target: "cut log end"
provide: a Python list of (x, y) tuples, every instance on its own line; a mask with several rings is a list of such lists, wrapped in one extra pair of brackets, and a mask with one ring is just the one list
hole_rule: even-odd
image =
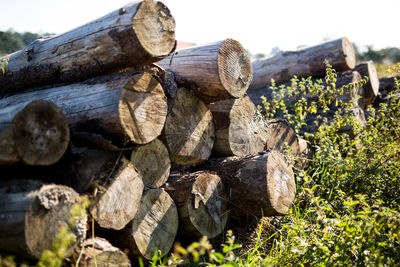
[(216, 137), (215, 144), (213, 149), (215, 154), (221, 156), (243, 156), (257, 153), (263, 150), (266, 142), (266, 132), (260, 114), (258, 114), (256, 108), (249, 97), (245, 96), (244, 98), (225, 100), (214, 103), (211, 107), (216, 128)]
[[(66, 227), (71, 217), (70, 211), (73, 205), (79, 202), (79, 195), (69, 187), (57, 185), (48, 185), (41, 188), (37, 196), (30, 206), (25, 216), (25, 232), (26, 244), (29, 250), (29, 253), (39, 259), (44, 249), (52, 249), (54, 240), (55, 241), (61, 227), (59, 226)], [(78, 221), (74, 230), (78, 240), (84, 238), (86, 234), (86, 219), (83, 221)]]
[(133, 76), (131, 80), (124, 88), (121, 94), (119, 102), (119, 109), (120, 121), (130, 141), (137, 144), (145, 144), (150, 142), (159, 136), (164, 126), (168, 108), (167, 100), (160, 82), (152, 75), (148, 73), (140, 73)]
[(129, 258), (119, 249), (113, 246), (106, 240), (101, 238), (96, 237), (93, 239), (87, 239), (80, 245), (75, 254), (75, 258), (80, 258), (79, 265), (88, 267), (103, 266), (117, 266), (130, 267), (131, 265)]
[(50, 102), (42, 100), (38, 100), (30, 103), (14, 117), (12, 131), (17, 153), (22, 162), (28, 165), (50, 165), (57, 162), (64, 154), (69, 144), (70, 134), (67, 120), (60, 108)]
[(378, 96), (380, 83), (376, 68), (372, 60), (358, 64), (354, 69), (360, 73), (362, 77), (367, 76), (368, 78), (368, 83), (363, 86), (364, 90), (364, 94), (365, 104), (366, 105), (372, 104), (376, 97)]
[(203, 162), (209, 158), (214, 142), (214, 126), (211, 113), (208, 107), (201, 99), (196, 96), (194, 92), (185, 88), (180, 88), (175, 99), (173, 101), (171, 110), (167, 116), (164, 131), (165, 142), (170, 154), (171, 161), (177, 165), (186, 166), (196, 165)]
[[(120, 230), (126, 226), (135, 216), (137, 214), (144, 186), (140, 175), (136, 170), (134, 166), (125, 159), (123, 157), (119, 162), (115, 163), (112, 170), (107, 170), (110, 172), (109, 177), (102, 177), (102, 181), (103, 185), (101, 185), (104, 189), (100, 188), (97, 198), (93, 203), (90, 211), (99, 226), (108, 229)], [(106, 180), (110, 178), (110, 182)]]
[[(267, 162), (266, 168), (270, 179), (268, 179), (268, 194), (271, 207), (276, 215), (282, 215), (286, 214), (289, 210), (295, 198), (296, 186), (293, 172), (290, 166), (286, 162), (280, 153), (272, 151), (269, 157), (272, 157)], [(263, 215), (269, 215), (268, 213)]]
[(178, 228), (178, 214), (177, 209), (173, 201), (168, 194), (162, 189), (148, 189), (143, 195), (138, 213), (132, 222), (132, 234), (137, 248), (143, 257), (150, 260), (159, 249), (161, 252), (161, 256), (164, 256), (172, 247)]
[(144, 185), (151, 188), (157, 188), (162, 186), (167, 180), (170, 173), (171, 164), (168, 151), (164, 144), (158, 139), (155, 140), (146, 145), (140, 146), (135, 147), (132, 152), (131, 157), (131, 161), (138, 170), (142, 176)]
[(253, 75), (252, 71), (252, 67), (250, 59), (246, 51), (238, 41), (230, 39), (226, 39), (223, 43), (219, 51), (218, 58), (218, 70), (220, 79), (222, 84), (226, 91), (233, 97), (242, 97), (246, 92), (250, 84)]
[(190, 196), (186, 204), (190, 221), (201, 234), (209, 238), (213, 238), (222, 233), (226, 224), (228, 215), (225, 198), (226, 199), (222, 182), (219, 176), (208, 173), (204, 173), (197, 177), (192, 187)]
[(154, 1), (143, 1), (140, 5), (133, 19), (133, 28), (141, 45), (148, 54), (153, 57), (159, 57), (160, 59), (170, 54), (174, 48), (175, 44), (175, 21), (167, 7), (163, 3)]
[(295, 130), (291, 127), (287, 120), (279, 119), (271, 119), (267, 121), (268, 129), (266, 144), (264, 150), (276, 150), (284, 153), (290, 149), (289, 153), (295, 157), (299, 155), (300, 151), (299, 141), (296, 134)]
[[(347, 66), (346, 65), (345, 70), (353, 69), (355, 67), (356, 63), (356, 57), (354, 48), (351, 42), (345, 37), (342, 38), (342, 43), (343, 51), (345, 58), (345, 62)], [(342, 71), (340, 70), (338, 69), (338, 71)]]

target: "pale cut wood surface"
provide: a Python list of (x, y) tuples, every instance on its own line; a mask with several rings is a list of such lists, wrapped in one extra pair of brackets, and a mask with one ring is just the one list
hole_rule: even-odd
[[(71, 217), (70, 211), (73, 205), (80, 201), (79, 195), (72, 189), (68, 187), (59, 185), (47, 185), (40, 188), (28, 191), (1, 191), (0, 198), (0, 249), (11, 253), (15, 253), (23, 257), (32, 257), (38, 259), (46, 248), (51, 250), (54, 242), (61, 226), (66, 227)], [(86, 219), (77, 222), (76, 228), (71, 231), (76, 235), (78, 241), (86, 236)], [(66, 255), (71, 255), (73, 249), (69, 249)]]
[(151, 142), (147, 144), (139, 146), (134, 147), (131, 154), (131, 162), (137, 169), (140, 174), (141, 174), (144, 185), (151, 188), (158, 188), (162, 186), (167, 180), (170, 173), (171, 164), (168, 151), (165, 145), (158, 139), (156, 139)]
[(0, 117), (4, 121), (11, 121), (15, 114), (30, 101), (42, 99), (51, 102), (60, 107), (67, 119), (72, 132), (77, 131), (86, 131), (100, 134), (119, 145), (129, 142), (144, 144), (154, 140), (161, 132), (164, 125), (168, 107), (166, 98), (161, 85), (157, 78), (150, 74), (144, 72), (128, 71), (123, 73), (106, 75), (90, 79), (83, 82), (51, 88), (19, 94), (0, 99)]
[(191, 238), (205, 236), (209, 238), (214, 238), (223, 232), (226, 225), (229, 211), (227, 209), (227, 197), (220, 177), (214, 173), (205, 171), (200, 171), (192, 173), (173, 173), (168, 179), (167, 183), (164, 188), (178, 206), (180, 235), (184, 237)]
[(364, 104), (363, 108), (373, 103), (379, 92), (379, 78), (373, 61), (366, 61), (368, 62), (363, 62), (356, 65), (354, 69), (355, 71), (359, 72), (362, 77), (367, 76), (368, 78), (368, 82), (363, 87), (364, 94), (363, 97), (364, 102), (362, 103)]
[(88, 193), (91, 200), (91, 204), (89, 210), (93, 218), (100, 227), (108, 229), (120, 230), (126, 226), (135, 216), (139, 208), (141, 198), (144, 186), (140, 175), (132, 164), (118, 153), (112, 153), (95, 149), (89, 149), (82, 153), (80, 161), (73, 168), (73, 173), (79, 183), (78, 187), (79, 191)]
[(288, 121), (283, 119), (267, 119), (266, 122), (268, 135), (267, 133), (266, 144), (263, 150), (276, 150), (282, 153), (287, 154), (295, 158), (299, 155), (300, 151), (299, 140), (297, 136), (295, 131)]
[(150, 260), (159, 249), (161, 252), (161, 256), (166, 255), (173, 246), (178, 227), (178, 215), (177, 208), (170, 196), (162, 189), (150, 189), (145, 191), (142, 197), (140, 208), (137, 215), (132, 222), (132, 226), (130, 230), (133, 237), (136, 248), (144, 258)]
[(246, 92), (250, 84), (252, 77), (252, 69), (250, 60), (246, 51), (238, 41), (231, 39), (227, 39), (216, 43), (201, 45), (179, 50), (175, 52), (170, 56), (157, 63), (165, 69), (169, 69), (175, 74), (175, 78), (179, 85), (195, 90), (204, 101), (209, 102), (235, 97), (242, 97)]
[(353, 69), (356, 63), (356, 58), (353, 46), (347, 38), (343, 37), (336, 40), (329, 41), (313, 46), (293, 51), (284, 51), (272, 56), (256, 60), (257, 61), (252, 62), (253, 72), (253, 79), (249, 87), (250, 90), (267, 86), (271, 81), (272, 78), (277, 83), (288, 81), (295, 75), (299, 78), (311, 76), (315, 77), (325, 75), (325, 66), (323, 62), (326, 58), (336, 71), (341, 72)]
[(0, 75), (0, 93), (16, 92), (20, 89), (63, 81), (77, 81), (134, 65), (146, 65), (164, 58), (171, 53), (175, 45), (175, 22), (167, 7), (160, 2), (147, 0), (133, 2), (100, 18), (60, 35), (38, 39), (24, 49), (10, 55), (5, 75)]
[(232, 216), (257, 216), (255, 217), (282, 215), (286, 214), (289, 210), (294, 200), (296, 192), (296, 185), (293, 170), (289, 163), (279, 151), (266, 151), (258, 154), (241, 157), (232, 157), (210, 160), (203, 168), (209, 170), (216, 171), (221, 178), (224, 185), (227, 189)]
[(173, 163), (183, 166), (192, 166), (206, 161), (210, 156), (214, 142), (214, 124), (212, 118), (212, 114), (207, 105), (191, 90), (184, 88), (180, 88), (175, 99), (171, 100), (170, 110), (168, 113), (163, 131), (163, 140), (167, 147), (170, 154), (170, 158)]
[(243, 156), (256, 153), (262, 151), (266, 143), (266, 126), (263, 119), (248, 96), (244, 96), (243, 98), (224, 100), (213, 103), (210, 108), (213, 115), (216, 130), (215, 133), (215, 143), (213, 149), (213, 153), (220, 156)]
[(70, 134), (67, 120), (60, 108), (50, 102), (41, 100), (25, 101), (17, 106), (12, 112), (5, 106), (10, 104), (3, 100), (0, 112), (0, 165), (8, 165), (19, 162), (28, 165), (50, 165), (56, 163), (64, 154), (69, 144), (70, 138)]
[[(96, 266), (110, 267), (115, 266), (130, 267), (131, 265), (129, 258), (119, 249), (113, 246), (106, 240), (102, 238), (96, 237), (94, 239), (92, 238), (86, 240), (75, 249), (74, 258), (77, 265), (85, 267), (98, 267)], [(79, 258), (79, 262), (77, 261)], [(71, 261), (74, 262), (74, 260)]]

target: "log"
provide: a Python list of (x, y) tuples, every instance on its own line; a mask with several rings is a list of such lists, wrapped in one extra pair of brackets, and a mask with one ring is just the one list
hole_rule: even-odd
[(64, 154), (69, 144), (70, 138), (70, 134), (67, 120), (60, 108), (50, 102), (42, 100), (37, 100), (33, 101), (27, 100), (19, 102), (9, 102), (5, 98), (0, 101), (0, 165), (10, 165), (19, 162), (28, 165), (50, 165), (56, 163)]
[(175, 22), (167, 7), (160, 2), (148, 0), (144, 1), (136, 1), (91, 22), (60, 35), (38, 39), (25, 48), (10, 55), (5, 75), (0, 76), (0, 94), (15, 92), (21, 89), (60, 82), (83, 81), (87, 78), (121, 69), (135, 65), (142, 66), (158, 61), (171, 53), (175, 45)]
[(82, 160), (72, 168), (75, 178), (79, 183), (77, 187), (78, 191), (89, 193), (91, 204), (89, 208), (90, 213), (98, 225), (103, 228), (110, 229), (119, 230), (123, 228), (134, 218), (138, 211), (144, 186), (140, 175), (132, 164), (126, 159), (118, 154), (108, 152), (94, 149), (88, 149), (82, 153)]
[(119, 249), (113, 246), (106, 240), (102, 238), (96, 237), (86, 240), (75, 249), (74, 258), (78, 259), (75, 265), (76, 266), (92, 267), (99, 266), (117, 266), (130, 267), (131, 265), (129, 258)]
[(363, 86), (363, 93), (364, 91), (363, 100), (363, 108), (373, 103), (379, 92), (379, 80), (377, 72), (375, 67), (373, 61), (366, 61), (368, 62), (359, 63), (359, 64), (355, 66), (354, 70), (358, 72), (359, 72), (362, 77), (366, 76), (369, 78), (367, 83)]
[(72, 132), (86, 131), (103, 135), (106, 139), (111, 140), (120, 146), (128, 142), (139, 144), (145, 144), (155, 139), (161, 132), (164, 125), (168, 107), (166, 98), (161, 85), (156, 76), (143, 72), (128, 71), (122, 73), (97, 77), (84, 82), (24, 93), (0, 99), (0, 109), (5, 113), (16, 112), (22, 106), (33, 100), (41, 99), (52, 102), (61, 108), (67, 119)]
[(165, 145), (159, 139), (155, 139), (155, 140), (145, 145), (137, 146), (133, 148), (131, 155), (131, 163), (135, 166), (142, 177), (143, 182), (146, 187), (153, 188), (158, 188), (162, 186), (167, 180), (170, 173), (171, 164), (168, 151)]
[(275, 150), (287, 155), (289, 155), (295, 158), (300, 154), (299, 138), (297, 136), (295, 131), (288, 121), (283, 119), (266, 119), (267, 129), (267, 136), (265, 145), (264, 150)]
[(308, 141), (304, 139), (300, 138), (299, 139), (299, 154), (297, 158), (296, 157), (296, 161), (301, 169), (303, 169), (310, 164), (310, 163), (314, 158), (314, 152), (312, 146), (312, 144)]
[(263, 150), (266, 142), (266, 130), (264, 122), (261, 116), (248, 96), (242, 97), (244, 98), (224, 100), (213, 103), (210, 108), (213, 115), (215, 127), (215, 143), (213, 149), (213, 154), (220, 156), (229, 156), (233, 155), (238, 156), (243, 156), (251, 154), (254, 154)]
[(126, 253), (130, 255), (139, 255), (150, 261), (157, 251), (161, 250), (161, 257), (167, 254), (172, 247), (177, 233), (178, 225), (178, 214), (176, 206), (171, 198), (165, 190), (161, 189), (149, 189), (144, 192), (142, 198), (140, 208), (138, 214), (130, 224), (122, 230), (109, 234), (112, 240), (113, 244), (121, 248)]
[(203, 171), (183, 174), (181, 173), (175, 173), (171, 174), (164, 188), (174, 201), (178, 207), (179, 219), (179, 226), (181, 234), (183, 234), (185, 238), (206, 236), (209, 238), (214, 238), (223, 232), (226, 225), (228, 214), (226, 196), (222, 182), (219, 176), (214, 173)]
[(386, 77), (379, 78), (379, 92), (382, 96), (386, 96), (389, 92), (391, 92), (395, 90), (395, 78), (398, 78), (396, 79), (400, 80), (400, 76), (396, 76), (398, 77)]
[(253, 79), (249, 87), (250, 90), (265, 87), (274, 79), (276, 83), (279, 83), (288, 81), (295, 75), (299, 78), (311, 76), (315, 77), (320, 76), (324, 76), (326, 67), (324, 63), (325, 58), (329, 62), (336, 71), (341, 72), (353, 69), (356, 63), (356, 58), (353, 46), (347, 38), (344, 37), (339, 39), (325, 42), (318, 45), (300, 49), (295, 51), (287, 51), (281, 52), (275, 55), (257, 60), (252, 63), (253, 71)]
[(173, 163), (182, 166), (190, 166), (202, 163), (208, 159), (211, 153), (214, 142), (214, 126), (211, 112), (207, 105), (201, 99), (196, 96), (194, 92), (185, 88), (180, 88), (175, 99), (171, 99), (170, 110), (168, 113), (163, 131), (162, 139), (165, 143), (170, 154), (170, 158)]
[(293, 172), (289, 162), (286, 161), (281, 153), (277, 151), (266, 151), (257, 154), (243, 157), (230, 157), (211, 160), (201, 168), (209, 170), (216, 171), (221, 178), (224, 185), (229, 193), (229, 199), (231, 214), (238, 217), (249, 216), (254, 216), (258, 217), (265, 216), (283, 215), (287, 213), (294, 200), (296, 191), (296, 186)]
[(231, 39), (228, 39), (214, 43), (179, 50), (170, 56), (156, 63), (166, 69), (170, 69), (175, 75), (176, 80), (179, 85), (195, 90), (202, 99), (207, 102), (212, 102), (234, 97), (236, 98), (241, 97), (245, 94), (250, 84), (252, 77), (252, 69), (250, 60), (246, 51), (238, 41)]
[[(80, 199), (78, 194), (72, 189), (68, 187), (59, 185), (46, 185), (31, 191), (17, 190), (12, 191), (4, 188), (0, 195), (0, 249), (8, 253), (12, 253), (29, 258), (40, 258), (43, 251), (47, 249), (52, 250), (53, 246), (53, 242), (57, 239), (57, 235), (61, 227), (67, 227), (71, 218), (70, 211), (73, 205), (79, 203)], [(77, 222), (72, 230), (78, 241), (86, 236), (86, 218)], [(68, 251), (67, 249), (67, 255), (71, 255), (73, 243)]]

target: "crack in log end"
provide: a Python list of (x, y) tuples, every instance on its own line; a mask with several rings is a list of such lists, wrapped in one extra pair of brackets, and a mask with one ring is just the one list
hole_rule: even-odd
[(226, 39), (222, 44), (218, 54), (218, 69), (220, 80), (227, 93), (228, 93), (233, 97), (242, 97), (246, 92), (249, 86), (252, 79), (253, 74), (252, 65), (249, 57), (246, 51), (238, 41), (230, 39)]
[(148, 1), (142, 1), (133, 19), (133, 29), (136, 40), (143, 49), (144, 58), (149, 57), (156, 57), (163, 58), (170, 54), (175, 45), (175, 20), (171, 15), (169, 10), (162, 2)]

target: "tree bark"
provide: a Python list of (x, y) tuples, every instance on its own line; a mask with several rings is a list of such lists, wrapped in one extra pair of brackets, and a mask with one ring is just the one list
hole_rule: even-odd
[(373, 103), (379, 92), (379, 80), (377, 72), (375, 67), (373, 61), (368, 61), (359, 64), (355, 66), (354, 70), (358, 72), (359, 72), (362, 77), (366, 76), (369, 78), (368, 83), (363, 86), (364, 95), (363, 96), (363, 104), (362, 108), (364, 108), (369, 105)]
[(144, 192), (138, 213), (132, 222), (126, 226), (123, 230), (109, 234), (113, 240), (114, 244), (130, 255), (140, 255), (149, 261), (159, 249), (161, 252), (161, 256), (166, 255), (172, 247), (178, 228), (178, 222), (179, 220), (176, 206), (170, 196), (162, 189), (149, 189)]
[(300, 154), (299, 140), (294, 129), (290, 125), (288, 121), (283, 119), (269, 119), (266, 121), (267, 127), (267, 133), (266, 144), (263, 150), (275, 150), (285, 154), (290, 155), (295, 158)]
[(83, 131), (101, 134), (107, 139), (115, 141), (117, 145), (122, 145), (126, 142), (132, 142), (138, 144), (145, 144), (155, 139), (161, 132), (164, 125), (168, 107), (166, 98), (158, 78), (146, 72), (127, 71), (122, 73), (98, 77), (79, 83), (24, 93), (0, 99), (0, 106), (4, 113), (14, 112), (31, 101), (41, 99), (52, 102), (61, 108), (68, 120), (72, 132)]
[(261, 116), (248, 96), (242, 97), (244, 98), (224, 100), (216, 102), (211, 105), (211, 111), (213, 114), (214, 122), (216, 130), (215, 133), (215, 143), (213, 149), (213, 154), (221, 156), (229, 156), (233, 155), (238, 156), (243, 156), (251, 154), (254, 154), (263, 150), (266, 142), (266, 134), (264, 122)]
[(143, 182), (146, 187), (153, 188), (158, 188), (162, 186), (167, 180), (170, 173), (171, 164), (168, 151), (166, 147), (159, 139), (156, 139), (151, 142), (145, 145), (138, 146), (133, 148), (131, 155), (131, 162), (138, 170), (142, 177)]
[(126, 226), (135, 216), (138, 210), (144, 186), (140, 175), (132, 164), (126, 159), (117, 154), (99, 150), (89, 149), (82, 154), (82, 160), (72, 168), (76, 181), (78, 181), (77, 191), (90, 193), (91, 203), (89, 210), (94, 219), (100, 227), (110, 229), (120, 230)]
[(228, 214), (226, 196), (222, 182), (219, 176), (214, 173), (203, 171), (183, 174), (179, 173), (171, 174), (164, 188), (175, 202), (178, 207), (180, 232), (186, 236), (197, 237), (206, 236), (209, 238), (214, 238), (223, 232), (226, 225)]
[[(46, 248), (52, 251), (53, 243), (56, 239), (61, 226), (66, 228), (71, 218), (70, 211), (73, 205), (80, 201), (79, 195), (72, 189), (68, 187), (59, 185), (47, 185), (32, 191), (16, 190), (10, 192), (10, 188), (3, 188), (0, 197), (0, 249), (7, 252), (17, 254), (25, 257), (38, 259)], [(85, 237), (86, 233), (86, 219), (76, 222), (76, 227), (72, 229), (78, 240)], [(72, 248), (66, 252), (69, 256), (72, 252)]]
[(172, 55), (156, 63), (166, 69), (170, 69), (175, 75), (176, 80), (180, 86), (187, 87), (196, 91), (203, 100), (210, 102), (235, 97), (235, 98), (242, 97), (246, 92), (250, 84), (252, 77), (252, 69), (250, 60), (246, 51), (238, 41), (230, 39), (210, 44), (188, 48), (177, 51)]
[(168, 113), (163, 131), (163, 139), (169, 151), (171, 161), (176, 164), (182, 166), (192, 166), (206, 161), (210, 156), (214, 142), (214, 126), (211, 113), (208, 107), (201, 99), (196, 96), (194, 92), (185, 88), (180, 88), (175, 99), (171, 99), (170, 110)]
[(288, 81), (295, 75), (299, 78), (311, 76), (315, 77), (324, 75), (326, 68), (324, 62), (325, 59), (331, 64), (336, 71), (341, 72), (349, 70), (354, 68), (356, 61), (355, 52), (351, 42), (346, 38), (344, 37), (339, 39), (330, 41), (313, 46), (294, 51), (288, 51), (279, 53), (279, 54), (257, 60), (252, 63), (253, 71), (253, 79), (249, 88), (251, 90), (267, 86), (271, 81), (273, 78), (277, 84)]
[(76, 262), (76, 266), (90, 267), (101, 266), (117, 266), (130, 267), (131, 265), (129, 258), (119, 249), (113, 246), (106, 240), (102, 238), (95, 237), (94, 239), (91, 238), (84, 241), (76, 250), (73, 257), (80, 260)]
[(70, 134), (67, 120), (60, 108), (50, 102), (42, 100), (13, 102), (3, 98), (0, 102), (0, 165), (8, 165), (19, 162), (28, 165), (50, 165), (56, 163), (64, 154), (69, 144), (70, 138)]
[(259, 217), (264, 216), (283, 215), (287, 213), (294, 200), (296, 191), (296, 186), (293, 172), (290, 164), (286, 161), (281, 153), (277, 151), (265, 152), (244, 157), (233, 157), (210, 160), (203, 168), (209, 170), (216, 171), (221, 178), (224, 185), (227, 189), (231, 212), (231, 214), (241, 217), (249, 215)]
[(157, 61), (169, 55), (175, 47), (175, 22), (168, 9), (160, 2), (148, 0), (135, 2), (84, 25), (63, 34), (52, 37), (38, 39), (24, 49), (10, 55), (5, 75), (0, 76), (0, 93), (16, 92), (20, 89), (59, 82), (81, 81), (87, 78), (121, 69), (135, 65), (143, 66)]
[(383, 97), (387, 95), (390, 91), (391, 92), (395, 90), (395, 78), (400, 79), (400, 76), (396, 76), (398, 77), (384, 77), (379, 79), (379, 92)]
[(314, 152), (311, 143), (305, 139), (299, 138), (299, 152), (300, 152), (296, 160), (300, 168), (303, 169), (314, 159)]

